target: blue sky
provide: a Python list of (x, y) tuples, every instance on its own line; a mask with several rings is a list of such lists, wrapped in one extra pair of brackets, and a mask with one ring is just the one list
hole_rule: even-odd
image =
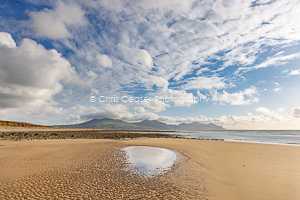
[[(298, 22), (300, 1), (266, 0), (249, 1), (227, 0), (204, 1), (192, 0), (183, 1), (179, 0), (83, 0), (67, 1), (5, 0), (0, 2), (0, 115), (2, 120), (23, 121), (40, 124), (61, 124), (80, 123), (95, 118), (108, 117), (132, 122), (146, 119), (157, 120), (170, 124), (185, 122), (215, 123), (229, 129), (300, 129), (300, 26)], [(124, 102), (121, 97), (152, 97), (150, 101)], [(100, 102), (98, 97), (119, 97), (119, 102)], [(161, 97), (164, 101), (155, 101), (155, 96)], [(91, 96), (96, 97), (96, 102), (89, 101)], [(202, 99), (201, 103), (189, 99)], [(184, 102), (174, 101), (184, 98)], [(170, 103), (165, 99), (174, 99)]]

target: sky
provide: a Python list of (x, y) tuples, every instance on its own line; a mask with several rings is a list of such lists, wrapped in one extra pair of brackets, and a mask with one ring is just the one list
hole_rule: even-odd
[(51, 125), (80, 123), (96, 118), (110, 118), (133, 122), (149, 119), (171, 124), (196, 122), (217, 124), (229, 129), (300, 129), (300, 22), (300, 0), (126, 0), (1, 0), (0, 5), (0, 120), (22, 121), (38, 124)]

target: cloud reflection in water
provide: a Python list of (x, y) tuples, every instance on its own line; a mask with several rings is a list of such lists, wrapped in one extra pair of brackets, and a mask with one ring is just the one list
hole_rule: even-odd
[(172, 151), (167, 149), (155, 147), (143, 146), (132, 146), (122, 149), (126, 151), (128, 158), (127, 156), (128, 162), (132, 163), (132, 167), (130, 167), (130, 170), (134, 170), (137, 174), (141, 175), (150, 176), (156, 176), (164, 173), (165, 171), (170, 169), (176, 159), (176, 154)]

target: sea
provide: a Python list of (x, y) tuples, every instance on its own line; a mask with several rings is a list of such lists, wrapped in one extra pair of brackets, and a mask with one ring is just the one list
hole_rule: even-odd
[(173, 134), (179, 137), (186, 138), (210, 140), (222, 140), (226, 141), (245, 142), (258, 143), (279, 144), (300, 145), (300, 130), (224, 130), (220, 131), (198, 131), (192, 132), (170, 133), (166, 134)]

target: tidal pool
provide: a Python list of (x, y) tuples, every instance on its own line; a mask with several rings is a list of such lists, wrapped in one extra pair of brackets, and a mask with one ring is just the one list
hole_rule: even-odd
[(131, 165), (128, 170), (132, 170), (135, 172), (140, 175), (147, 176), (155, 176), (160, 175), (168, 171), (174, 163), (177, 157), (175, 153), (173, 151), (163, 148), (154, 147), (146, 146), (130, 146), (122, 149), (126, 151), (127, 157), (127, 161), (132, 164)]

